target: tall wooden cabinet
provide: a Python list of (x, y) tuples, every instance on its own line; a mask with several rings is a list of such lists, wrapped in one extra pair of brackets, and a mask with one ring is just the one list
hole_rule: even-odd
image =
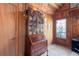
[(33, 8), (28, 8), (26, 11), (26, 20), (27, 18), (26, 23), (26, 33), (25, 46), (25, 55), (28, 56), (38, 56), (46, 52), (47, 50), (47, 40), (45, 39), (44, 32), (44, 22), (43, 15), (40, 11), (36, 10), (31, 9)]

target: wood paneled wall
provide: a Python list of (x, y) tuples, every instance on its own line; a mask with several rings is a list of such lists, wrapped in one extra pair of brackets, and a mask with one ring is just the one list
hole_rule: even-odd
[[(54, 17), (54, 27), (53, 25), (54, 29), (53, 33), (54, 31), (53, 42), (54, 43), (59, 44), (70, 48), (71, 47), (71, 43), (72, 31), (72, 21), (70, 17), (69, 10), (69, 4), (65, 4), (60, 8), (62, 9), (58, 9), (55, 14)], [(56, 38), (56, 20), (60, 20), (61, 19), (66, 19), (66, 25), (67, 23), (66, 28), (66, 39), (60, 39)], [(64, 9), (64, 7), (65, 7), (65, 8)]]
[[(61, 12), (56, 12), (58, 13), (54, 15), (54, 24), (53, 22), (54, 26), (53, 25), (54, 29), (54, 31), (53, 32), (54, 34), (53, 39), (54, 37), (54, 42), (61, 45), (66, 46), (68, 46), (70, 41), (69, 42), (71, 35), (70, 37), (71, 30), (70, 32), (71, 26), (70, 27), (71, 23), (70, 24), (71, 20), (69, 18), (69, 11), (65, 10), (67, 11), (61, 11), (63, 12), (59, 11)], [(62, 19), (66, 19), (66, 25), (67, 23), (66, 28), (66, 39), (61, 39), (63, 38), (60, 39), (56, 38), (56, 22), (57, 20), (61, 20)]]
[(4, 55), (2, 56), (6, 55), (10, 56), (8, 55), (23, 55), (24, 53), (24, 35), (25, 37), (24, 33), (25, 35), (24, 29), (25, 31), (25, 27), (23, 26), (25, 26), (24, 22), (25, 24), (24, 19), (25, 21), (23, 14), (24, 8), (24, 4), (0, 4), (0, 55)]
[[(63, 45), (69, 48), (71, 48), (73, 36), (74, 37), (75, 35), (78, 39), (79, 37), (79, 8), (69, 8), (68, 5), (70, 4), (66, 4), (63, 6), (67, 5), (68, 6), (64, 9), (64, 7), (62, 7), (63, 9), (61, 9), (57, 10), (54, 16), (54, 27), (53, 25), (54, 29), (53, 33), (54, 31), (54, 35), (53, 40), (54, 38), (53, 43), (54, 43)], [(66, 28), (67, 32), (66, 31), (67, 35), (65, 36), (67, 36), (66, 40), (60, 39), (61, 40), (58, 39), (57, 41), (56, 34), (56, 20), (61, 19), (62, 19), (65, 18), (67, 19), (67, 27), (66, 25), (67, 29)]]
[(51, 15), (45, 15), (44, 18), (44, 23), (45, 21), (44, 26), (44, 32), (45, 36), (48, 41), (48, 45), (51, 45), (52, 43), (53, 35), (52, 31), (53, 33), (53, 19)]
[(70, 11), (70, 15), (72, 22), (72, 37), (76, 37), (79, 38), (79, 8), (74, 8), (74, 9)]
[(19, 16), (19, 35), (18, 33), (19, 37), (19, 55), (24, 55), (25, 49), (25, 32), (26, 34), (25, 28), (26, 30), (25, 23), (26, 23), (25, 18), (23, 15), (24, 15), (21, 11), (18, 16)]

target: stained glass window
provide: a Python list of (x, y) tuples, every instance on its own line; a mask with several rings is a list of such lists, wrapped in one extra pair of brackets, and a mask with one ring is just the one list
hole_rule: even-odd
[(56, 37), (59, 38), (66, 38), (66, 19), (62, 19), (60, 20), (56, 20)]

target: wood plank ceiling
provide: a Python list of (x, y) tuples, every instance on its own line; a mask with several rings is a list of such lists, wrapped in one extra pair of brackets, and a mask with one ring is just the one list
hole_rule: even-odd
[(29, 3), (29, 5), (28, 3), (29, 7), (31, 7), (35, 10), (39, 10), (43, 12), (44, 13), (48, 14), (53, 15), (55, 10), (60, 8), (62, 5), (63, 4), (57, 3)]

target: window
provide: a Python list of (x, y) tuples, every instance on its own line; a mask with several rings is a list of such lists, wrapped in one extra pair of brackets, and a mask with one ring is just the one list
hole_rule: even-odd
[(59, 19), (61, 20), (56, 20), (56, 36), (57, 38), (61, 38), (65, 39), (66, 37), (66, 19)]

